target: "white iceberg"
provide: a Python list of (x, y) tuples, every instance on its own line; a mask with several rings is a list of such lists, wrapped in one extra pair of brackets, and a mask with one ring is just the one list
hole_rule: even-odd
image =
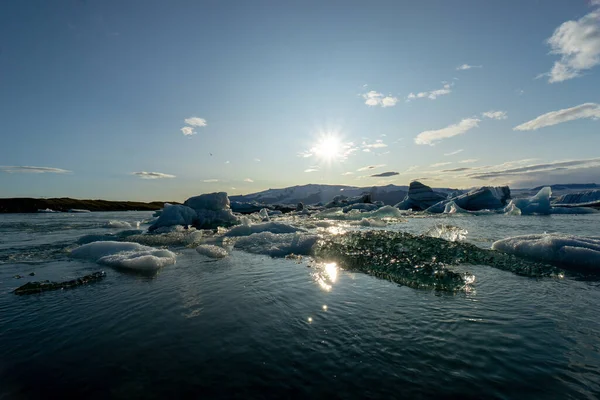
[(105, 228), (115, 229), (119, 229), (132, 228), (132, 227), (131, 223), (125, 221), (115, 220), (111, 220), (107, 222), (104, 225)]
[(550, 187), (543, 187), (535, 196), (528, 198), (524, 198), (514, 199), (509, 203), (516, 207), (520, 210), (522, 215), (530, 215), (534, 214), (545, 215), (551, 214), (552, 210), (550, 205), (551, 189)]
[(486, 186), (470, 191), (469, 192), (450, 199), (443, 200), (433, 205), (426, 209), (427, 212), (436, 213), (440, 213), (445, 212), (446, 205), (451, 202), (460, 208), (469, 211), (475, 211), (501, 209), (507, 206), (507, 201), (511, 198), (509, 186), (495, 187), (490, 187)]
[(196, 211), (193, 209), (184, 205), (173, 205), (165, 203), (164, 207), (157, 220), (149, 227), (149, 231), (154, 231), (159, 228), (180, 225), (189, 226), (187, 225), (192, 225), (196, 216)]
[(503, 252), (542, 262), (552, 263), (567, 267), (582, 268), (600, 268), (600, 237), (580, 237), (571, 235), (551, 234), (533, 234), (520, 236), (511, 237), (497, 241), (492, 244), (492, 249)]
[(127, 242), (105, 241), (102, 242), (95, 242), (83, 245), (71, 251), (71, 256), (80, 259), (87, 259), (105, 265), (130, 269), (146, 271), (159, 269), (164, 266), (176, 263), (176, 254), (168, 250), (155, 248), (141, 245), (137, 243)]

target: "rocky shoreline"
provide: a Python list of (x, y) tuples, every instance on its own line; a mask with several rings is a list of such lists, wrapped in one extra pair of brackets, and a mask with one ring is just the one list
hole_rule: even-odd
[[(152, 211), (162, 209), (165, 202), (160, 201), (150, 202), (118, 201), (96, 200), (84, 200), (68, 198), (50, 198), (46, 199), (26, 198), (4, 198), (0, 200), (0, 213), (35, 213), (39, 210), (50, 210), (58, 212), (67, 212), (71, 210), (108, 211)], [(178, 204), (174, 202), (169, 202), (172, 204)]]

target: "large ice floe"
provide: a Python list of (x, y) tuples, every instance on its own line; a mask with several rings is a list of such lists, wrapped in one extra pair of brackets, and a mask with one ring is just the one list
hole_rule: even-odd
[(357, 209), (353, 209), (344, 213), (344, 208), (333, 208), (327, 209), (315, 215), (315, 218), (322, 219), (347, 220), (351, 221), (356, 220), (361, 220), (366, 218), (371, 219), (377, 219), (390, 218), (394, 219), (401, 218), (404, 214), (398, 208), (391, 206), (384, 206), (372, 211), (361, 211)]
[(183, 205), (174, 205), (166, 204), (161, 214), (156, 222), (148, 228), (150, 232), (162, 227), (177, 225), (190, 225), (200, 229), (210, 229), (220, 227), (227, 227), (238, 224), (239, 220), (231, 211), (229, 198), (225, 192), (205, 194), (189, 198), (185, 201)]
[(576, 206), (572, 207), (557, 207), (552, 204), (551, 201), (552, 192), (550, 187), (544, 187), (535, 195), (529, 198), (512, 199), (507, 208), (518, 209), (521, 215), (530, 215), (534, 214), (538, 215), (561, 214), (584, 214), (597, 212), (596, 209)]
[(381, 278), (393, 281), (409, 287), (450, 291), (462, 290), (474, 281), (474, 276), (468, 273), (456, 272), (447, 267), (460, 264), (485, 265), (512, 272), (519, 275), (539, 277), (544, 276), (558, 276), (561, 271), (549, 265), (541, 264), (496, 251), (482, 249), (474, 245), (457, 241), (453, 242), (439, 238), (419, 236), (401, 232), (381, 231), (367, 231), (365, 232), (349, 232), (322, 238), (313, 249), (314, 257), (329, 262), (335, 262), (345, 269), (363, 272)]
[(71, 257), (79, 259), (85, 259), (105, 265), (129, 269), (147, 271), (151, 271), (176, 262), (176, 254), (166, 249), (159, 249), (130, 242), (103, 241), (101, 242), (95, 242), (83, 245), (71, 251)]
[(569, 235), (551, 234), (535, 234), (531, 235), (516, 236), (500, 240), (493, 243), (492, 249), (503, 252), (538, 261), (550, 263), (565, 267), (569, 267), (577, 269), (596, 269), (600, 273), (600, 237), (581, 237)]
[(554, 205), (558, 206), (581, 207), (586, 207), (593, 206), (600, 207), (600, 189), (592, 190), (566, 194), (559, 197), (554, 201)]

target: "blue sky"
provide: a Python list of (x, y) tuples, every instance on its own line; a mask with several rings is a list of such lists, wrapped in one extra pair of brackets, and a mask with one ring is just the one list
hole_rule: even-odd
[(551, 183), (600, 182), (600, 0), (432, 1), (79, 1), (26, 1), (0, 2), (0, 197), (33, 196), (150, 200), (182, 200), (191, 195), (221, 190), (234, 194), (308, 183), (363, 185), (406, 184), (416, 178), (431, 186), (466, 187), (507, 183), (516, 188)]

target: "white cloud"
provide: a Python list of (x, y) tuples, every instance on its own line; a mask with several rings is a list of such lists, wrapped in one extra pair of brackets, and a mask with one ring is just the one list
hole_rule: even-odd
[(411, 172), (416, 170), (420, 167), (416, 165), (412, 166), (411, 166), (404, 172)]
[(480, 161), (477, 159), (467, 159), (459, 161), (459, 163), (474, 163)]
[(458, 123), (438, 130), (425, 131), (418, 134), (414, 140), (417, 145), (434, 145), (438, 141), (466, 133), (469, 130), (478, 127), (480, 120), (476, 118), (467, 118), (462, 120)]
[(261, 159), (257, 158), (255, 158), (254, 161), (257, 162), (261, 162)]
[(373, 90), (366, 93), (362, 94), (362, 96), (365, 100), (365, 104), (371, 106), (392, 107), (396, 105), (399, 99), (390, 95), (386, 96), (379, 92)]
[(436, 163), (429, 166), (434, 168), (436, 167), (439, 167), (447, 165), (452, 164), (452, 162), (439, 162), (441, 163)]
[(182, 133), (186, 136), (195, 135), (196, 133), (192, 127), (184, 126), (186, 127), (184, 127), (180, 129)]
[(373, 149), (389, 147), (381, 140), (376, 140), (376, 142), (371, 144), (366, 143), (368, 142), (363, 142), (362, 145), (363, 149)]
[(440, 89), (429, 91), (420, 92), (416, 94), (411, 92), (407, 97), (407, 102), (414, 99), (427, 98), (433, 100), (437, 99), (439, 96), (446, 95), (451, 93), (451, 88), (455, 83), (443, 83), (443, 87)]
[(205, 183), (214, 183), (220, 181), (217, 179), (207, 179), (202, 181)]
[(197, 117), (193, 117), (185, 119), (185, 123), (191, 126), (199, 127), (203, 127), (207, 126), (207, 122), (206, 119), (201, 118)]
[(354, 175), (354, 173), (352, 172), (346, 172), (341, 175), (343, 176)]
[[(548, 44), (552, 49), (550, 53), (560, 56), (560, 60), (555, 62), (552, 68), (548, 73), (539, 76), (548, 76), (549, 83), (560, 82), (580, 76), (582, 71), (588, 70), (600, 64), (600, 9), (596, 9), (579, 19), (565, 22), (558, 27), (547, 41)], [(595, 0), (590, 4), (600, 6), (600, 1)]]
[(230, 163), (229, 159), (228, 161), (225, 161), (225, 164), (230, 164)]
[(244, 183), (245, 182), (253, 183), (255, 181), (251, 180), (253, 179), (248, 178), (244, 179)]
[(460, 149), (449, 153), (445, 153), (444, 156), (450, 156), (458, 154), (462, 152), (463, 151), (465, 150), (462, 149)]
[(482, 116), (488, 118), (492, 119), (501, 120), (507, 119), (507, 113), (504, 111), (490, 111), (482, 113)]
[(136, 172), (132, 173), (132, 174), (141, 178), (142, 179), (160, 179), (175, 178), (176, 176), (169, 174), (162, 173), (158, 172), (150, 172), (142, 171), (140, 172)]
[(520, 176), (525, 174), (542, 173), (570, 170), (591, 168), (600, 166), (600, 158), (596, 158), (592, 159), (583, 159), (577, 160), (559, 161), (543, 164), (537, 164), (514, 168), (507, 168), (475, 173), (466, 176), (473, 179), (492, 179), (500, 177), (515, 176)]
[(374, 169), (381, 168), (387, 165), (385, 164), (381, 164), (377, 165), (371, 165), (359, 168), (359, 169), (356, 170), (360, 172), (362, 171), (365, 171)]
[(319, 170), (318, 166), (314, 166), (304, 170), (304, 172), (308, 173), (313, 172), (318, 172)]
[(474, 68), (482, 68), (482, 65), (474, 65), (464, 64), (457, 67), (456, 70), (468, 70)]
[(550, 112), (549, 112), (513, 128), (513, 130), (525, 131), (536, 130), (545, 127), (550, 126), (577, 119), (588, 118), (596, 119), (600, 118), (600, 105), (595, 103), (585, 103), (574, 107)]
[(47, 167), (25, 166), (0, 166), (0, 171), (8, 173), (55, 173), (57, 174), (70, 173), (73, 172), (68, 170), (57, 168)]

